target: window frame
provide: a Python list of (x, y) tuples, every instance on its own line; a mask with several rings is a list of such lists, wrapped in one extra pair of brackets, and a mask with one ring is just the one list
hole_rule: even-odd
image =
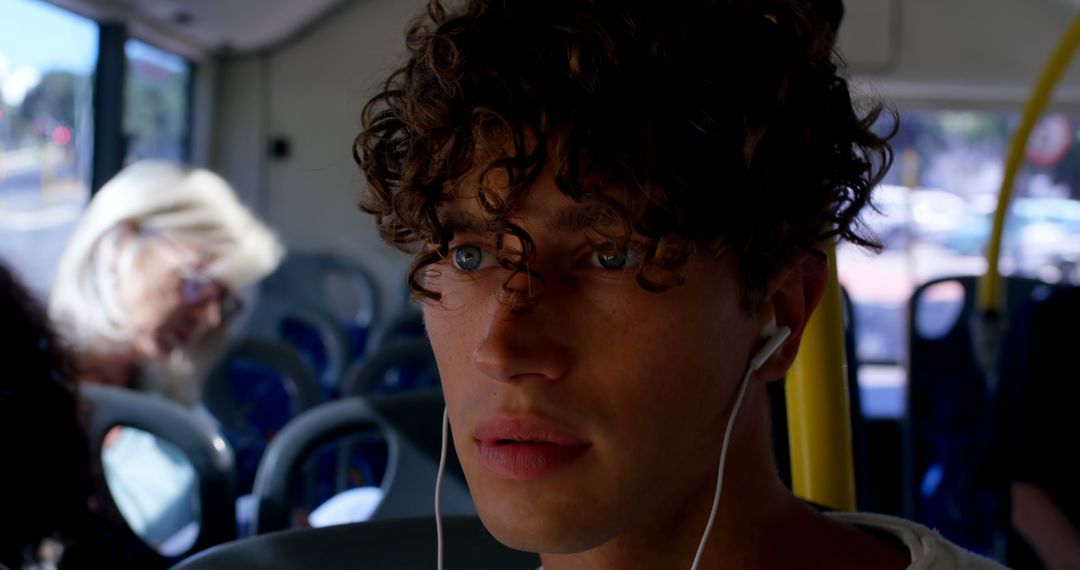
[(124, 125), (124, 104), (128, 62), (125, 50), (128, 40), (135, 40), (182, 58), (186, 65), (187, 79), (184, 91), (186, 99), (184, 109), (181, 157), (184, 162), (191, 161), (195, 106), (195, 79), (198, 65), (189, 58), (143, 38), (131, 35), (127, 26), (121, 23), (95, 21), (99, 28), (99, 40), (98, 59), (95, 72), (92, 101), (94, 129), (92, 171), (90, 190), (91, 197), (97, 193), (103, 185), (123, 168), (127, 153)]

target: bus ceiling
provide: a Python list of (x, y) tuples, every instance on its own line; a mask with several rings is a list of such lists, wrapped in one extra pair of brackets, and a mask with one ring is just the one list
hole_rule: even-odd
[(195, 61), (214, 55), (253, 53), (274, 48), (313, 27), (347, 0), (232, 0), (225, 2), (211, 0), (46, 0), (53, 4), (98, 21), (118, 23), (127, 26), (129, 35), (145, 40)]

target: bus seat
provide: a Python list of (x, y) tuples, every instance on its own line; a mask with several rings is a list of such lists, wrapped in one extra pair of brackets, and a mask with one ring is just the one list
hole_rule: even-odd
[[(409, 517), (434, 513), (434, 488), (440, 453), (444, 402), (440, 391), (431, 390), (366, 398), (351, 397), (324, 404), (298, 417), (286, 427), (270, 445), (259, 467), (255, 483), (256, 509), (254, 531), (258, 534), (290, 528), (295, 480), (300, 464), (321, 446), (359, 432), (377, 431), (387, 443), (387, 467), (381, 482), (383, 497), (371, 516), (372, 519)], [(443, 509), (446, 514), (471, 514), (475, 512), (458, 462), (451, 445), (443, 489)]]
[[(259, 568), (263, 570), (291, 570), (297, 568), (318, 568), (327, 570), (404, 569), (428, 569), (436, 566), (436, 531), (433, 517), (374, 521), (314, 529), (297, 529), (257, 536), (222, 545), (197, 555), (176, 566), (174, 570), (207, 570), (223, 568)], [(534, 570), (541, 564), (538, 556), (508, 548), (495, 540), (476, 517), (444, 516), (445, 561), (448, 568), (495, 568), (509, 570)]]
[(237, 493), (242, 495), (250, 491), (259, 461), (266, 446), (290, 419), (317, 404), (321, 398), (319, 382), (298, 354), (288, 345), (261, 339), (248, 338), (238, 341), (231, 346), (218, 364), (209, 373), (203, 385), (202, 405), (219, 422), (222, 431), (236, 452)]
[(385, 347), (402, 341), (428, 338), (424, 326), (422, 313), (414, 309), (409, 309), (390, 320), (370, 341), (367, 353), (372, 354)]
[[(80, 396), (88, 403), (89, 414), (88, 431), (95, 459), (103, 473), (109, 472), (102, 459), (107, 434), (115, 427), (130, 428), (126, 432), (146, 433), (167, 443), (181, 452), (194, 471), (197, 490), (197, 533), (187, 549), (167, 558), (175, 559), (236, 538), (236, 523), (234, 502), (233, 453), (221, 435), (211, 424), (185, 408), (169, 401), (126, 389), (86, 383), (79, 387)], [(112, 496), (116, 515), (124, 511)]]
[(387, 345), (372, 353), (368, 359), (353, 365), (343, 378), (341, 394), (347, 396), (357, 396), (422, 389), (435, 388), (439, 387), (439, 379), (433, 351), (427, 338), (399, 342)]
[(1077, 347), (1076, 323), (1080, 316), (1080, 286), (1055, 289), (1046, 299), (1038, 300), (1030, 312), (1011, 326), (1006, 341), (1011, 349), (1003, 355), (1001, 366), (1001, 393), (998, 401), (992, 463), (1002, 494), (1001, 524), (1006, 530), (1006, 561), (1011, 568), (1036, 568), (1044, 566), (1029, 543), (1012, 525), (1011, 514), (1011, 486), (1012, 482), (1029, 482), (1041, 487), (1067, 516), (1075, 517), (1078, 510), (1069, 490), (1075, 483), (1075, 470), (1071, 470), (1071, 436), (1077, 432), (1073, 418), (1076, 398), (1080, 393), (1076, 383), (1074, 351)]
[(358, 263), (341, 257), (323, 254), (306, 254), (290, 253), (276, 272), (267, 278), (261, 285), (262, 292), (281, 298), (290, 299), (299, 304), (320, 309), (331, 314), (344, 331), (347, 349), (346, 361), (351, 361), (363, 356), (368, 342), (369, 333), (378, 322), (380, 298), (376, 281), (368, 270)]
[(323, 395), (328, 399), (336, 396), (339, 382), (349, 359), (346, 339), (334, 317), (322, 308), (305, 305), (292, 299), (268, 295), (261, 295), (244, 329), (245, 336), (283, 342), (295, 348), (319, 379)]
[[(908, 411), (906, 431), (905, 515), (939, 530), (947, 538), (979, 553), (995, 556), (1001, 548), (997, 513), (999, 501), (989, 464), (996, 404), (990, 382), (996, 382), (997, 370), (988, 375), (979, 364), (973, 348), (976, 276), (937, 278), (916, 288), (909, 307), (909, 344)], [(1035, 300), (1045, 297), (1055, 286), (1034, 279), (1010, 277), (1004, 280), (1005, 294), (1002, 317), (1006, 327), (1024, 321), (1023, 314), (1030, 311)]]

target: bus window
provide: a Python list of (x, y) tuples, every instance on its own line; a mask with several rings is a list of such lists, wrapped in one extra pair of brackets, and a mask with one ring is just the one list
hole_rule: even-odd
[[(1020, 117), (1014, 112), (908, 110), (901, 113), (899, 130), (893, 142), (896, 159), (883, 184), (874, 193), (879, 212), (869, 214), (866, 221), (885, 246), (885, 251), (878, 257), (844, 245), (838, 251), (840, 280), (851, 295), (855, 308), (859, 375), (866, 415), (896, 417), (903, 413), (904, 363), (907, 340), (907, 303), (915, 286), (941, 276), (982, 275), (986, 269), (985, 254), (1003, 174), (1003, 160)], [(1080, 118), (1057, 114), (1044, 117), (1037, 127), (1027, 150), (1027, 162), (1020, 174), (1003, 235), (1002, 273), (1037, 278), (1050, 282), (1080, 284), (1080, 122)], [(964, 292), (942, 287), (933, 294), (939, 320), (958, 313)]]
[(127, 63), (125, 86), (124, 127), (126, 138), (126, 164), (149, 158), (184, 162), (188, 159), (189, 105), (191, 66), (183, 57), (162, 50), (135, 39), (129, 39), (124, 46)]
[(98, 25), (94, 22), (37, 0), (1, 0), (0, 5), (0, 259), (14, 269), (35, 294), (43, 297), (50, 287), (56, 264), (69, 234), (88, 200), (92, 152), (91, 76), (95, 68), (98, 46)]

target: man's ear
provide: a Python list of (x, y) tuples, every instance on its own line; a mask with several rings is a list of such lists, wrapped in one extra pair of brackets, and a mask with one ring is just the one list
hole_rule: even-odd
[(821, 253), (800, 252), (769, 281), (766, 292), (757, 313), (762, 324), (774, 317), (777, 326), (785, 326), (791, 329), (791, 335), (764, 365), (758, 371), (759, 377), (772, 381), (784, 377), (795, 360), (807, 322), (823, 296), (828, 283), (829, 273), (828, 259)]

